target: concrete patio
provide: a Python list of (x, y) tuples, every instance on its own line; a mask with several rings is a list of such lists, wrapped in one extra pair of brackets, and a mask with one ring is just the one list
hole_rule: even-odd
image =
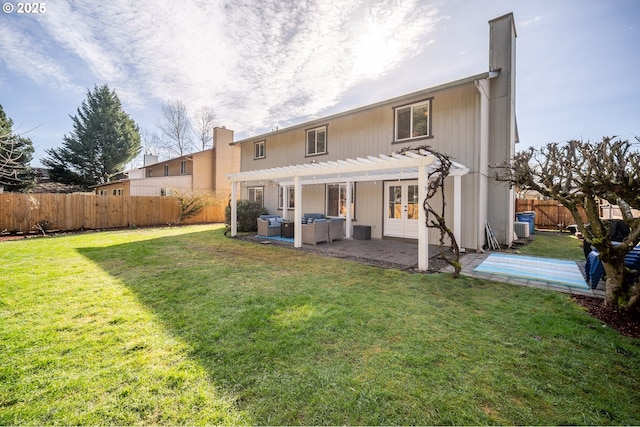
[[(380, 239), (364, 240), (346, 239), (315, 245), (304, 245), (298, 249), (294, 249), (292, 243), (264, 238), (253, 235), (243, 236), (243, 239), (262, 244), (271, 244), (291, 248), (291, 250), (303, 250), (326, 256), (351, 260), (385, 268), (394, 268), (407, 271), (417, 272), (418, 258), (418, 250), (416, 241), (403, 239)], [(473, 270), (478, 266), (488, 257), (491, 252), (471, 252), (461, 255), (462, 271), (461, 275), (517, 285), (550, 290), (571, 294), (604, 298), (604, 285), (602, 281), (596, 290), (583, 290), (541, 280), (511, 277), (477, 272)], [(429, 244), (429, 272), (449, 272), (454, 271), (451, 267), (438, 260), (439, 252), (438, 246)], [(584, 263), (578, 263), (579, 268), (583, 271)], [(518, 252), (507, 250), (507, 253), (515, 254)]]

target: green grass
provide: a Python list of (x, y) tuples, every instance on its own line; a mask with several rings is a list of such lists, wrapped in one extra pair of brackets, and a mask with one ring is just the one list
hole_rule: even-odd
[(521, 247), (519, 251), (524, 255), (561, 259), (576, 261), (584, 261), (585, 259), (582, 247), (582, 240), (568, 233), (563, 233), (548, 231), (536, 231), (532, 242)]
[(454, 280), (445, 275), (409, 274), (291, 250), (224, 238), (220, 227), (211, 226), (188, 227), (109, 232), (1, 243), (0, 278), (0, 425), (101, 424), (259, 424), (263, 425), (526, 424), (640, 424), (640, 343), (601, 325), (563, 294), (466, 278)]

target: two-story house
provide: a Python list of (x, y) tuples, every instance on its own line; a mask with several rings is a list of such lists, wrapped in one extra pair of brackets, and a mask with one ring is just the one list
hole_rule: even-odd
[(487, 71), (462, 79), (272, 132), (235, 141), (233, 145), (241, 147), (241, 171), (228, 175), (232, 184), (232, 235), (235, 235), (235, 204), (237, 198), (262, 199), (270, 213), (280, 214), (294, 221), (295, 246), (300, 247), (301, 220), (303, 213), (317, 212), (345, 218), (347, 238), (355, 224), (371, 226), (371, 238), (399, 237), (417, 240), (419, 269), (426, 269), (428, 264), (428, 243), (437, 244), (438, 236), (426, 228), (423, 205), (427, 180), (437, 161), (431, 154), (416, 149), (425, 146), (451, 157), (454, 162), (450, 176), (445, 180), (446, 219), (461, 247), (478, 251), (486, 243), (486, 222), (490, 225), (501, 244), (509, 244), (513, 241), (514, 193), (505, 183), (495, 181), (491, 167), (513, 158), (517, 136), (515, 109), (515, 45), (516, 33), (513, 15), (508, 14), (490, 21), (489, 67)]
[(169, 196), (173, 192), (192, 192), (199, 193), (214, 192), (225, 196), (230, 193), (231, 185), (226, 175), (240, 170), (240, 148), (229, 145), (233, 140), (233, 131), (222, 127), (216, 127), (213, 131), (213, 148), (159, 162), (156, 156), (145, 156), (145, 165), (141, 168), (126, 172), (127, 178), (112, 181), (96, 187), (96, 193), (103, 195), (159, 196)]

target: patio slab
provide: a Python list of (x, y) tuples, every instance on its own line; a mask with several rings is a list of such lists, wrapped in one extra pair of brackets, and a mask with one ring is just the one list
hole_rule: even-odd
[[(326, 256), (352, 260), (376, 266), (411, 271), (415, 271), (417, 264), (417, 255), (418, 249), (416, 241), (404, 239), (384, 239), (363, 240), (346, 239), (315, 245), (304, 245), (299, 250), (304, 250)], [(601, 285), (598, 289), (584, 290), (533, 279), (515, 279), (511, 277), (482, 273), (474, 270), (493, 252), (469, 252), (461, 255), (462, 270), (461, 274), (465, 276), (479, 278), (516, 285), (557, 291), (571, 294), (604, 298), (604, 291)], [(440, 252), (437, 245), (429, 245), (430, 261), (430, 271), (452, 272), (453, 268), (447, 265), (443, 266), (443, 262), (436, 260)], [(256, 236), (245, 236), (244, 239), (262, 243), (266, 243), (293, 248), (293, 244), (280, 241), (272, 241)], [(583, 267), (579, 262), (579, 266), (583, 271)]]

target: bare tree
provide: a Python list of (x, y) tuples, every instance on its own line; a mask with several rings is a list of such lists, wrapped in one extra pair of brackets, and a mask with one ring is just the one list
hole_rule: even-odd
[(18, 149), (16, 137), (8, 134), (4, 135), (0, 135), (0, 186), (16, 185), (15, 184), (23, 181), (22, 175), (28, 169), (25, 165), (25, 156), (28, 154)]
[(202, 107), (196, 111), (192, 119), (192, 125), (193, 131), (196, 136), (198, 143), (201, 143), (202, 150), (207, 149), (211, 144), (213, 135), (212, 134), (215, 123), (216, 115), (212, 107)]
[(158, 125), (162, 132), (163, 137), (162, 146), (173, 154), (179, 156), (186, 154), (193, 149), (193, 143), (191, 137), (191, 124), (188, 116), (186, 107), (183, 102), (179, 101), (168, 101), (163, 104), (162, 109), (162, 120)]
[[(633, 218), (630, 208), (640, 209), (640, 151), (634, 151), (629, 141), (606, 137), (599, 142), (570, 141), (565, 144), (551, 143), (539, 149), (532, 148), (517, 154), (509, 164), (498, 168), (497, 179), (509, 182), (526, 190), (533, 190), (558, 201), (568, 208), (585, 240), (597, 249), (606, 273), (605, 305), (631, 309), (640, 302), (640, 279), (636, 273), (625, 266), (625, 255), (640, 242), (640, 218)], [(597, 199), (603, 199), (620, 206), (624, 222), (629, 226), (630, 234), (619, 244), (613, 244), (611, 236), (611, 224), (601, 218)], [(583, 208), (588, 219), (588, 225), (583, 221), (578, 210), (579, 206)]]
[(1, 104), (0, 107), (0, 186), (3, 190), (14, 191), (23, 191), (32, 186), (35, 182), (35, 176), (29, 164), (32, 159), (34, 151), (33, 145), (30, 139), (13, 132), (13, 122), (5, 113)]

